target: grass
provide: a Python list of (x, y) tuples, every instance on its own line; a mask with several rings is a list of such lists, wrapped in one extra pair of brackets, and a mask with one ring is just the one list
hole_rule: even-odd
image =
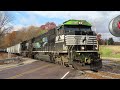
[(108, 45), (101, 45), (100, 47), (100, 51), (99, 51), (102, 57), (116, 58), (120, 58), (120, 46), (116, 46), (112, 45), (114, 46), (110, 45), (106, 46)]

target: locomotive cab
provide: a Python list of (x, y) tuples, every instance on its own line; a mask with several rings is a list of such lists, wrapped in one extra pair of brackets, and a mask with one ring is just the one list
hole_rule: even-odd
[[(65, 44), (67, 47), (68, 54), (69, 58), (69, 63), (73, 65), (73, 67), (78, 66), (74, 63), (82, 63), (82, 65), (85, 64), (89, 64), (91, 69), (96, 70), (101, 68), (102, 66), (102, 62), (100, 58), (99, 49), (98, 41), (97, 41), (96, 37), (96, 33), (91, 29), (92, 25), (86, 21), (84, 20), (69, 20), (65, 22), (64, 23), (62, 27), (63, 28), (59, 30), (64, 34), (65, 39), (64, 37)], [(63, 30), (65, 31), (62, 31)]]

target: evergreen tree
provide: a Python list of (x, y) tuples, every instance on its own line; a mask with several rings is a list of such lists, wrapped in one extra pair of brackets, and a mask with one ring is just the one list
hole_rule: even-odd
[(108, 41), (108, 45), (113, 45), (114, 43), (114, 42), (113, 38), (109, 38)]

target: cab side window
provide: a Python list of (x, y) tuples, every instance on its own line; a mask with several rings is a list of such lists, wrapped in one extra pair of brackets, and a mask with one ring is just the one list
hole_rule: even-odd
[(58, 31), (58, 35), (63, 35), (64, 34), (64, 30), (63, 26), (59, 28)]

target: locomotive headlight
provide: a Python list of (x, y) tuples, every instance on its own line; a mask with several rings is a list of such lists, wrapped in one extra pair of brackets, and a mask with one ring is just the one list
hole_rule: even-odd
[(82, 22), (79, 22), (79, 24), (82, 24)]
[(80, 48), (84, 50), (84, 46), (83, 46)]
[(98, 48), (99, 47), (95, 47), (96, 51)]

